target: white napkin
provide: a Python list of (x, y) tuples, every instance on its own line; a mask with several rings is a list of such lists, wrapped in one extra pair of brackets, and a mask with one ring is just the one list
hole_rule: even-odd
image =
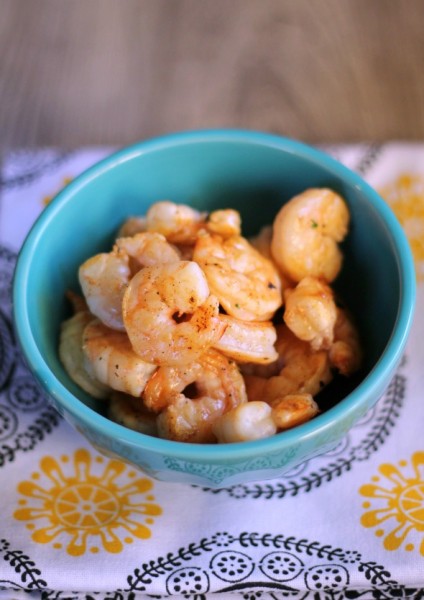
[(48, 150), (11, 152), (4, 160), (0, 192), (0, 579), (0, 598), (9, 600), (28, 597), (48, 600), (131, 600), (150, 597), (180, 597), (202, 600), (213, 598), (332, 600), (363, 598), (424, 598), (424, 403), (421, 399), (424, 381), (424, 315), (424, 144), (390, 144), (380, 145), (331, 146), (323, 148), (356, 171), (381, 192), (394, 209), (406, 231), (416, 258), (419, 305), (404, 359), (385, 396), (332, 452), (308, 461), (281, 478), (217, 490), (156, 482), (126, 465), (101, 456), (49, 406), (48, 401), (24, 365), (14, 338), (11, 320), (11, 283), (17, 253), (30, 226), (53, 194), (85, 168), (111, 152), (112, 148), (89, 148), (70, 153)]

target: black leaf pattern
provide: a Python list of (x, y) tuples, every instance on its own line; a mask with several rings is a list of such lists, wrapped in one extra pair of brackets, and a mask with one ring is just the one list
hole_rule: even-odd
[(366, 148), (364, 153), (357, 164), (354, 168), (363, 178), (369, 173), (370, 169), (375, 163), (377, 159), (381, 154), (383, 150), (384, 146), (381, 144), (369, 144)]
[[(297, 478), (281, 478), (272, 482), (247, 484), (241, 484), (228, 488), (200, 488), (204, 491), (214, 494), (226, 494), (235, 499), (281, 499), (287, 496), (294, 497), (302, 493), (307, 493), (333, 481), (351, 470), (357, 462), (365, 461), (383, 445), (394, 427), (403, 407), (406, 390), (406, 377), (398, 372), (393, 378), (384, 396), (380, 400), (374, 416), (365, 435), (358, 444), (352, 447), (347, 437), (348, 443), (343, 455)], [(326, 455), (312, 459), (307, 464), (315, 465), (325, 459)]]
[(36, 444), (44, 439), (46, 435), (52, 432), (54, 428), (58, 426), (61, 421), (61, 417), (53, 407), (47, 407), (39, 416), (27, 429), (19, 434), (14, 440), (13, 445), (7, 444), (0, 445), (0, 467), (8, 462), (14, 461), (17, 453), (23, 451), (23, 452), (33, 448)]
[(45, 580), (41, 578), (41, 572), (39, 568), (37, 568), (35, 562), (26, 554), (20, 550), (12, 550), (10, 547), (10, 543), (6, 540), (2, 539), (0, 542), (0, 551), (3, 555), (3, 559), (8, 562), (15, 572), (19, 575), (22, 582), (27, 590), (31, 590), (35, 589), (40, 590), (47, 587), (47, 584)]
[[(169, 574), (168, 578), (181, 573), (181, 564), (195, 559), (199, 554), (216, 550), (208, 564), (212, 564), (215, 558), (222, 557), (222, 542), (226, 535), (234, 548), (223, 553), (233, 553), (232, 560), (239, 554), (237, 547), (247, 552), (250, 547), (256, 556), (263, 548), (264, 554), (255, 562), (261, 566), (269, 556), (270, 547), (281, 559), (285, 551), (289, 552), (292, 560), (298, 561), (298, 570), (294, 577), (300, 577), (303, 571), (307, 577), (300, 587), (291, 578), (287, 584), (285, 580), (273, 580), (272, 584), (266, 576), (266, 570), (261, 569), (264, 579), (241, 580), (215, 590), (214, 593), (242, 593), (243, 598), (252, 597), (260, 590), (272, 590), (276, 600), (287, 597), (322, 600), (340, 600), (360, 598), (374, 598), (381, 600), (398, 598), (420, 600), (420, 590), (406, 588), (393, 580), (387, 568), (373, 561), (366, 562), (358, 551), (344, 549), (315, 541), (278, 534), (252, 532), (244, 531), (235, 537), (223, 532), (216, 534), (209, 539), (203, 539), (201, 543), (191, 543), (185, 548), (180, 548), (177, 553), (167, 555), (144, 565), (127, 578), (131, 591), (149, 592), (149, 584), (161, 574), (164, 567)], [(345, 589), (337, 581), (333, 582), (339, 588), (326, 587), (319, 590), (308, 587), (317, 577), (326, 576), (333, 571), (345, 579)], [(350, 587), (347, 568), (348, 564), (350, 572), (362, 573), (368, 585), (356, 590)], [(211, 576), (227, 581), (220, 573), (212, 570)], [(247, 554), (243, 554), (248, 563), (254, 565), (255, 561)], [(199, 568), (189, 565), (187, 571), (199, 572)]]
[(199, 556), (202, 552), (208, 552), (212, 550), (213, 543), (204, 538), (198, 544), (192, 543), (186, 548), (180, 548), (176, 555), (168, 553), (165, 558), (161, 557), (156, 561), (151, 561), (147, 564), (143, 564), (141, 569), (135, 569), (133, 575), (128, 576), (127, 580), (131, 590), (144, 591), (154, 578), (156, 578), (168, 571), (172, 571), (176, 567), (180, 567), (184, 561), (189, 561), (193, 557)]
[(51, 152), (43, 154), (43, 152), (37, 153), (21, 150), (16, 153), (14, 157), (14, 165), (19, 165), (15, 172), (9, 176), (0, 178), (0, 189), (9, 189), (26, 186), (41, 176), (64, 163), (68, 158), (72, 156), (73, 152)]
[(59, 425), (61, 418), (54, 408), (48, 405), (47, 398), (28, 370), (22, 359), (14, 337), (10, 314), (12, 303), (12, 279), (17, 256), (11, 251), (0, 245), (0, 303), (2, 307), (0, 314), (0, 416), (0, 467), (15, 460), (17, 454), (31, 450)]

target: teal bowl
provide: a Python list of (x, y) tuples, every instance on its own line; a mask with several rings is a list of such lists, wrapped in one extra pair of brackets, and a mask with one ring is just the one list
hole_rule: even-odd
[[(415, 300), (415, 278), (413, 261), (406, 238), (392, 211), (374, 190), (358, 176), (324, 153), (296, 141), (259, 132), (232, 130), (212, 130), (181, 133), (141, 142), (119, 151), (86, 171), (65, 188), (47, 207), (32, 228), (19, 255), (14, 280), (14, 321), (18, 338), (29, 367), (47, 392), (54, 407), (100, 451), (135, 465), (150, 476), (160, 480), (213, 487), (222, 487), (255, 480), (277, 478), (300, 463), (333, 448), (384, 393), (401, 358), (411, 325)], [(351, 228), (343, 247), (345, 257), (343, 270), (336, 283), (336, 287), (356, 317), (363, 341), (365, 356), (364, 368), (357, 377), (330, 385), (323, 402), (326, 409), (310, 422), (263, 440), (223, 445), (188, 444), (155, 438), (130, 430), (106, 418), (103, 403), (87, 395), (70, 380), (59, 361), (58, 342), (60, 322), (68, 315), (64, 294), (69, 288), (78, 289), (77, 268), (87, 257), (110, 248), (116, 230), (127, 215), (144, 214), (150, 204), (162, 198), (208, 210), (232, 206), (242, 213), (244, 235), (249, 236), (271, 221), (284, 202), (307, 187), (331, 187), (346, 199), (351, 213)]]

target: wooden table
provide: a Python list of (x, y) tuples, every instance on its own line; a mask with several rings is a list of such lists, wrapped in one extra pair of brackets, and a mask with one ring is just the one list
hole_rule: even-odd
[(0, 0), (0, 147), (53, 145), (68, 146), (107, 144), (120, 145), (169, 131), (215, 127), (243, 127), (276, 132), (313, 142), (329, 142), (424, 138), (424, 0), (201, 0)]

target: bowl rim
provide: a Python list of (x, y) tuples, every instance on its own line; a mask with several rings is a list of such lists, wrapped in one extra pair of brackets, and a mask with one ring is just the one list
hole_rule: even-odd
[[(203, 129), (172, 133), (140, 141), (121, 148), (84, 171), (59, 192), (34, 222), (19, 252), (13, 280), (13, 320), (18, 342), (29, 367), (49, 395), (55, 399), (56, 403), (80, 423), (88, 423), (89, 427), (108, 437), (140, 449), (177, 458), (207, 462), (214, 460), (221, 462), (246, 459), (266, 453), (280, 452), (330, 431), (341, 416), (347, 419), (356, 415), (358, 405), (368, 397), (381, 393), (381, 381), (388, 380), (400, 361), (412, 324), (415, 305), (416, 286), (414, 262), (407, 238), (393, 211), (377, 192), (356, 173), (321, 150), (305, 143), (285, 136), (248, 129)], [(109, 169), (147, 153), (177, 146), (212, 142), (225, 142), (270, 147), (299, 156), (323, 167), (363, 193), (379, 215), (395, 249), (400, 287), (400, 295), (395, 325), (382, 355), (360, 384), (332, 408), (304, 424), (265, 439), (227, 444), (211, 444), (183, 443), (149, 436), (127, 428), (108, 419), (78, 400), (56, 377), (48, 366), (39, 349), (33, 336), (24, 300), (31, 264), (39, 240), (63, 205), (68, 203), (80, 189)]]

